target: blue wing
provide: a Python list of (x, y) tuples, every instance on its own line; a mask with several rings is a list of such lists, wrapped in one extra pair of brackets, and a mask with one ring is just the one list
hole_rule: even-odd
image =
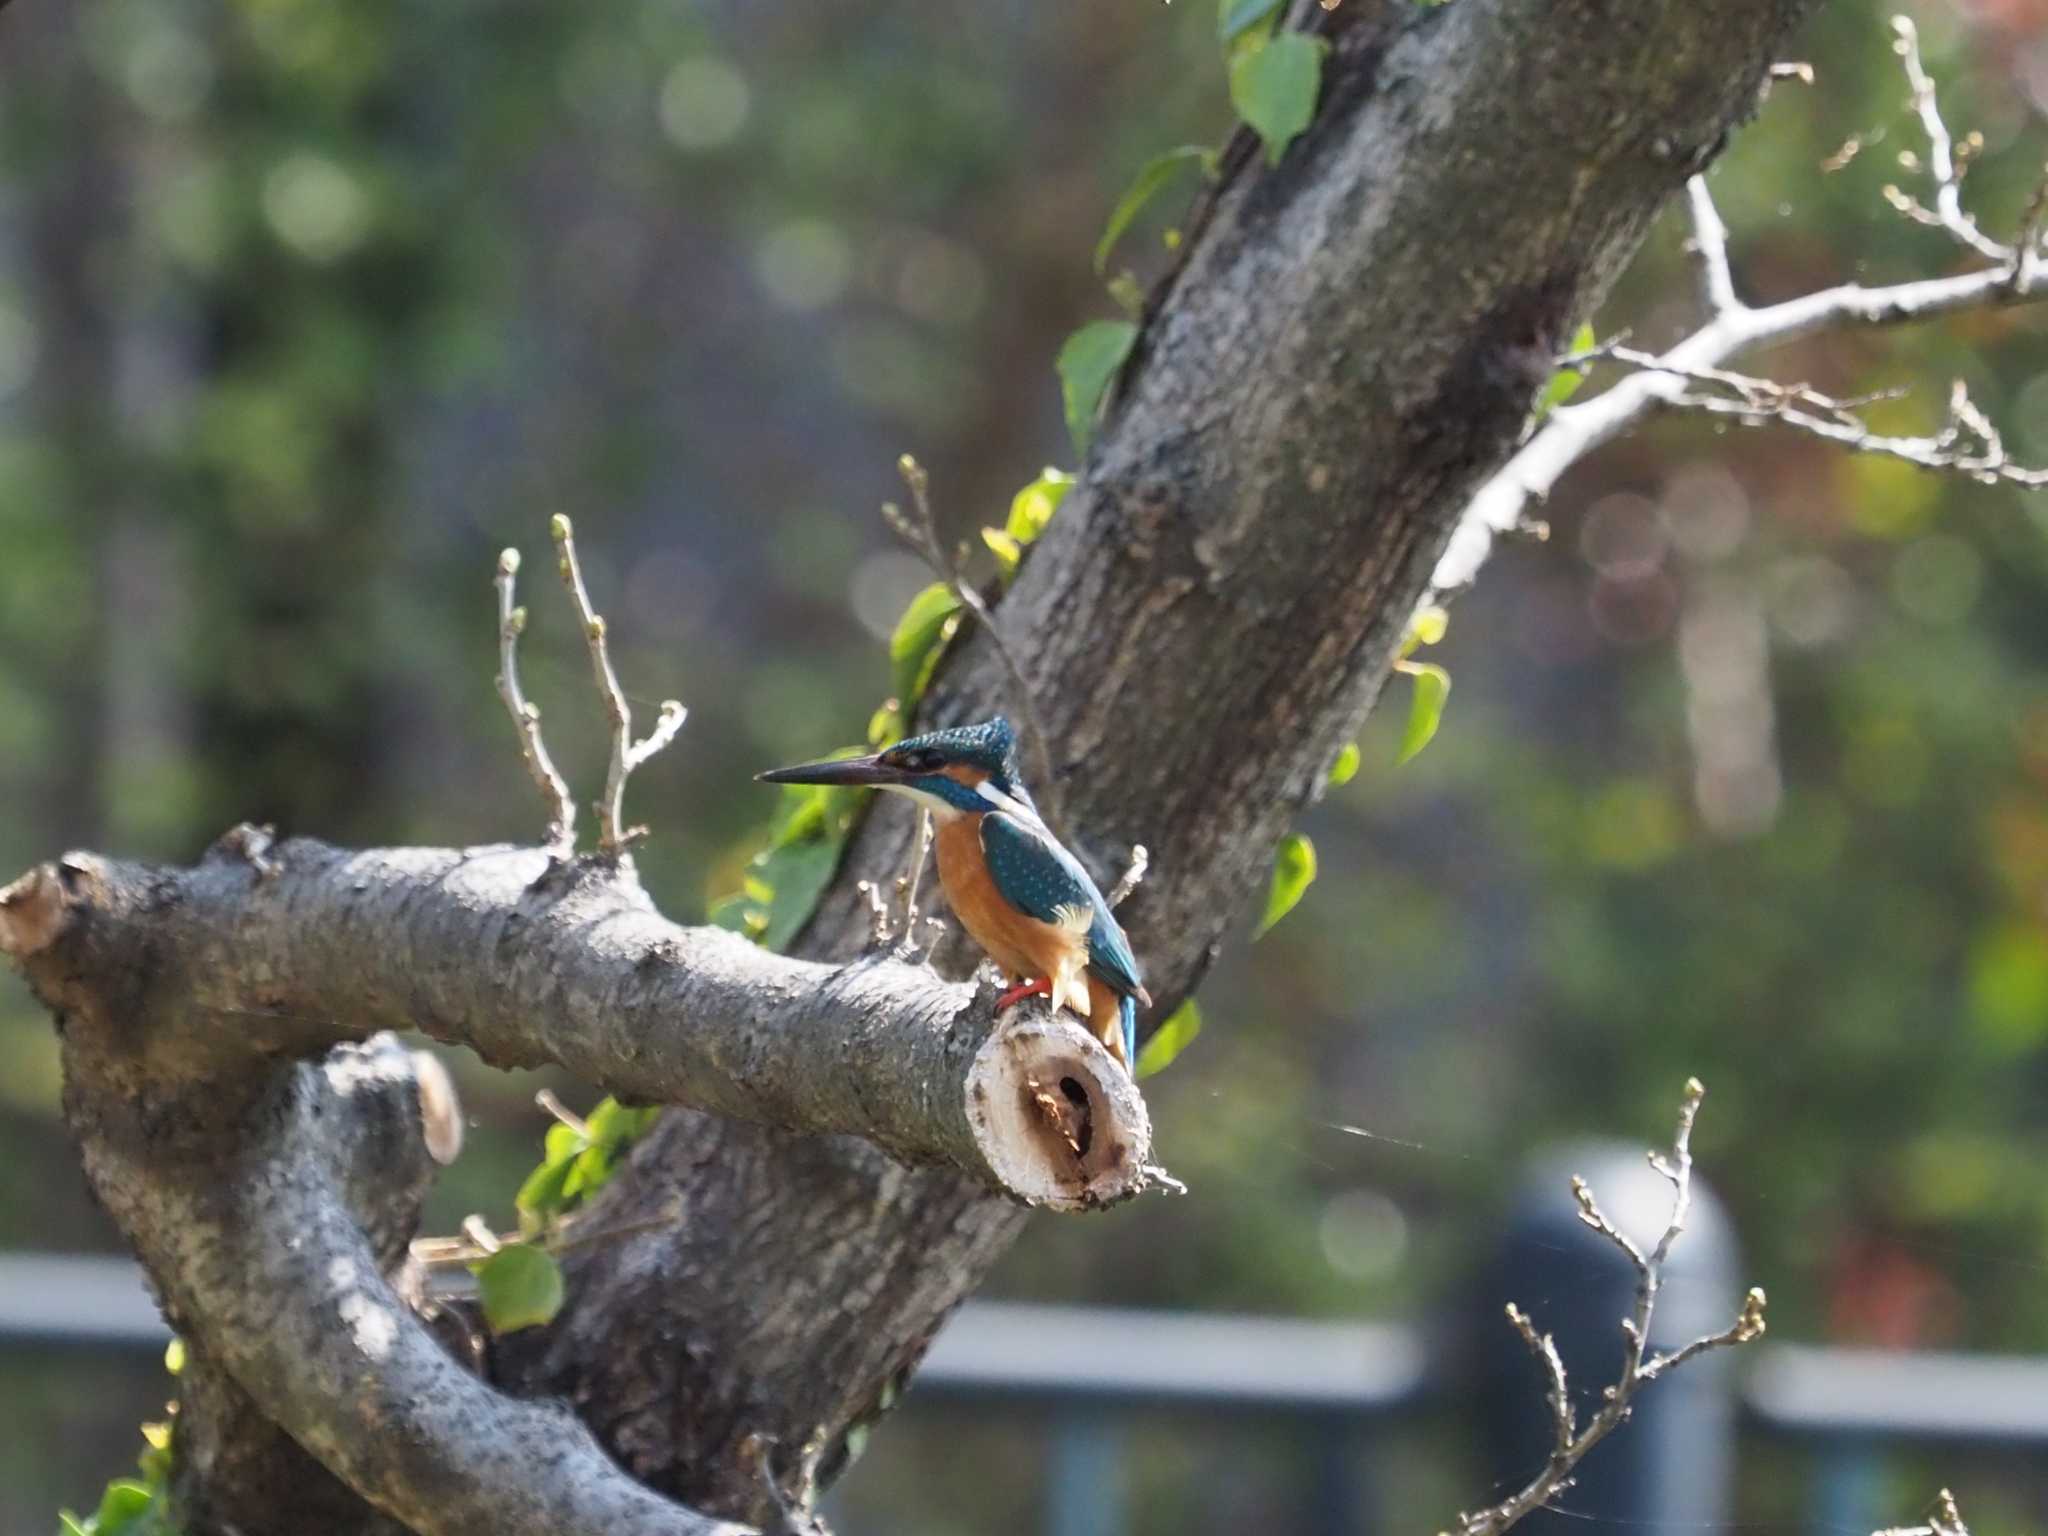
[(1079, 862), (1044, 830), (1004, 812), (989, 812), (980, 819), (980, 839), (991, 877), (1003, 898), (1039, 921), (1056, 922), (1059, 906), (1078, 906), (1094, 914), (1089, 933), (1089, 969), (1121, 995), (1143, 994), (1137, 964), (1126, 937), (1097, 887)]

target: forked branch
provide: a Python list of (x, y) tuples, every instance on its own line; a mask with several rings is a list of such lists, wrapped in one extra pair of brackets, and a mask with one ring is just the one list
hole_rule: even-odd
[(1509, 1321), (1544, 1371), (1552, 1425), (1552, 1450), (1543, 1468), (1521, 1489), (1501, 1502), (1475, 1512), (1460, 1512), (1452, 1536), (1498, 1536), (1572, 1485), (1572, 1473), (1587, 1453), (1628, 1417), (1633, 1399), (1644, 1386), (1707, 1351), (1749, 1342), (1765, 1334), (1765, 1295), (1759, 1287), (1748, 1290), (1730, 1327), (1667, 1352), (1650, 1352), (1648, 1341), (1666, 1265), (1689, 1217), (1691, 1198), (1691, 1131), (1705, 1091), (1697, 1078), (1687, 1084), (1670, 1153), (1650, 1152), (1650, 1166), (1671, 1185), (1672, 1199), (1665, 1229), (1648, 1253), (1605, 1215), (1586, 1181), (1575, 1177), (1571, 1185), (1581, 1221), (1623, 1253), (1636, 1273), (1636, 1299), (1630, 1315), (1619, 1322), (1625, 1340), (1624, 1361), (1616, 1381), (1604, 1389), (1601, 1409), (1580, 1427), (1564, 1366), (1553, 1336), (1539, 1332), (1527, 1314), (1511, 1301), (1505, 1310)]
[[(1694, 409), (1747, 425), (1782, 424), (1855, 451), (1883, 454), (1933, 470), (2036, 488), (2048, 483), (2048, 471), (2012, 464), (1990, 422), (1958, 390), (1945, 426), (1928, 438), (1886, 437), (1871, 431), (1848, 407), (1797, 385), (1720, 372), (1727, 362), (1746, 352), (1831, 329), (1887, 327), (1956, 313), (2036, 302), (2048, 294), (2043, 239), (2048, 232), (2048, 175), (2035, 193), (2011, 245), (1991, 238), (1961, 206), (1961, 187), (1972, 150), (1960, 149), (1943, 120), (1909, 20), (1898, 18), (1893, 30), (1915, 110), (1930, 141), (1927, 160), (1907, 157), (1908, 170), (1925, 170), (1933, 185), (1931, 208), (1897, 186), (1886, 188), (1887, 200), (1904, 215), (1946, 231), (1959, 245), (1994, 265), (1948, 277), (1874, 287), (1850, 283), (1758, 308), (1740, 301), (1729, 256), (1728, 234), (1702, 175), (1688, 181), (1687, 200), (1706, 321), (1690, 335), (1655, 357), (1609, 348), (1602, 353), (1639, 370), (1588, 401), (1557, 406), (1471, 499), (1432, 575), (1430, 602), (1469, 586), (1499, 537), (1524, 529), (1531, 504), (1542, 503), (1566, 470), (1658, 409)], [(1707, 380), (1719, 388), (1688, 388)]]
[(551, 521), (551, 533), (557, 547), (559, 574), (577, 608), (588, 646), (595, 684), (603, 701), (611, 729), (611, 750), (603, 798), (599, 803), (599, 852), (609, 857), (616, 857), (648, 830), (644, 827), (627, 828), (624, 821), (623, 796), (630, 774), (668, 745), (680, 730), (688, 714), (683, 704), (672, 699), (662, 701), (655, 727), (643, 741), (633, 742), (631, 710), (609, 657), (606, 621), (595, 609), (583, 578), (569, 518), (558, 514)]

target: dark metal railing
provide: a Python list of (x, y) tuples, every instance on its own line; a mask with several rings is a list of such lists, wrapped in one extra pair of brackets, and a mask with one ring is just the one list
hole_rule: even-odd
[[(1547, 1451), (1540, 1379), (1506, 1324), (1440, 1342), (1407, 1325), (980, 1302), (966, 1304), (939, 1336), (917, 1376), (910, 1405), (949, 1399), (1044, 1408), (1050, 1420), (1045, 1524), (1049, 1536), (1117, 1536), (1125, 1530), (1122, 1439), (1133, 1415), (1158, 1412), (1295, 1417), (1316, 1447), (1315, 1530), (1350, 1533), (1364, 1502), (1359, 1430), (1446, 1401), (1485, 1426), (1490, 1473), (1503, 1484), (1531, 1473)], [(1760, 1434), (1808, 1443), (1814, 1477), (1809, 1505), (1816, 1527), (1870, 1529), (1895, 1522), (1902, 1512), (1867, 1507), (1881, 1481), (1872, 1475), (1890, 1449), (1905, 1443), (2037, 1452), (2048, 1447), (2048, 1358), (1872, 1351), (1774, 1343), (1749, 1350), (1742, 1373), (1728, 1354), (1702, 1357), (1643, 1397), (1632, 1425), (1590, 1456), (1570, 1497), (1573, 1521), (1547, 1516), (1554, 1530), (1583, 1536), (1583, 1516), (1695, 1530), (1729, 1516), (1737, 1420)], [(1655, 1187), (1639, 1182), (1640, 1154), (1596, 1146), (1578, 1150), (1534, 1173), (1475, 1301), (1459, 1313), (1492, 1325), (1504, 1300), (1516, 1300), (1552, 1332), (1589, 1403), (1619, 1360), (1615, 1323), (1631, 1309), (1634, 1277), (1610, 1247), (1578, 1225), (1559, 1170), (1587, 1171), (1611, 1216), (1626, 1229), (1650, 1226)], [(116, 1258), (0, 1253), (0, 1349), (27, 1345), (98, 1350), (161, 1350), (169, 1336), (134, 1264)], [(1671, 1272), (1653, 1342), (1666, 1345), (1722, 1326), (1740, 1291), (1731, 1231), (1712, 1195), (1695, 1184), (1693, 1222)], [(1462, 1364), (1445, 1365), (1440, 1344), (1457, 1345)], [(1525, 1530), (1540, 1536), (1542, 1513)]]

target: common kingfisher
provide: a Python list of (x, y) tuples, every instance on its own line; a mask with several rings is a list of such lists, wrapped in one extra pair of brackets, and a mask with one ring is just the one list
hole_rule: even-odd
[(1049, 995), (1053, 1006), (1079, 1013), (1128, 1071), (1135, 1060), (1136, 1009), (1151, 1004), (1127, 938), (1090, 875), (1047, 827), (1019, 775), (1014, 732), (1008, 720), (1000, 716), (977, 725), (941, 730), (906, 739), (878, 754), (803, 764), (762, 773), (759, 780), (775, 783), (870, 786), (906, 795), (930, 811), (935, 820), (938, 874), (949, 904), (966, 930), (1015, 984), (998, 999), (999, 1011), (1030, 995)]

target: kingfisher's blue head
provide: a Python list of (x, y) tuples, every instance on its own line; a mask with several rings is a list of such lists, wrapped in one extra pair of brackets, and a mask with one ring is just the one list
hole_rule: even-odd
[(998, 809), (1023, 809), (1036, 818), (1036, 810), (1018, 775), (1014, 731), (1006, 718), (999, 716), (975, 725), (938, 730), (904, 740), (873, 756), (823, 761), (765, 772), (757, 776), (765, 782), (871, 786), (901, 793), (919, 801), (943, 818)]

